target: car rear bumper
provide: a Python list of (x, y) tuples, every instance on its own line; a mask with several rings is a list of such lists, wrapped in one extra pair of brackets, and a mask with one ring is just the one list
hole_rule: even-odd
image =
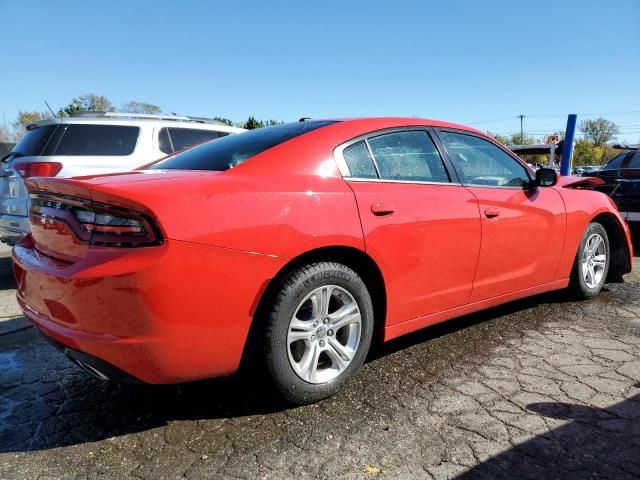
[(136, 384), (143, 383), (139, 380), (116, 367), (96, 357), (67, 347), (48, 336), (44, 335), (44, 338), (67, 357), (72, 362), (90, 374), (102, 380), (114, 381), (119, 383)]
[[(30, 234), (14, 247), (13, 253), (16, 278), (18, 284), (17, 299), (26, 316), (44, 334), (70, 352), (78, 352), (95, 359), (104, 368), (104, 363), (134, 378), (147, 383), (177, 383), (230, 374), (237, 371), (258, 298), (285, 260), (276, 257), (184, 242), (170, 241), (161, 246), (134, 249), (92, 248), (84, 258), (74, 263), (65, 263), (43, 255), (36, 250)], [(88, 365), (95, 365), (86, 358), (80, 361)]]
[(30, 232), (30, 226), (28, 217), (4, 214), (0, 214), (0, 238), (5, 244), (14, 245), (20, 241), (24, 236)]

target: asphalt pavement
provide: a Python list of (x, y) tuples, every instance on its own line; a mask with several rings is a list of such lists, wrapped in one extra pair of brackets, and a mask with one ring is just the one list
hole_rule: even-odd
[(635, 258), (635, 273), (625, 276), (625, 283), (608, 285), (599, 298), (573, 303), (564, 292), (541, 295), (452, 321), (405, 337), (377, 349), (354, 380), (337, 396), (310, 406), (288, 408), (265, 393), (261, 384), (242, 376), (171, 387), (127, 387), (100, 382), (72, 365), (32, 328), (25, 328), (16, 307), (7, 248), (0, 249), (0, 329), (0, 479), (201, 479), (445, 479), (640, 479), (640, 258)]

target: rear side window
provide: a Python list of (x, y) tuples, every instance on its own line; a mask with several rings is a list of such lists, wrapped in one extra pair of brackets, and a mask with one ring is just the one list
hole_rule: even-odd
[(227, 135), (229, 133), (210, 130), (182, 128), (162, 128), (159, 133), (159, 147), (161, 151), (168, 154), (185, 148), (219, 138)]
[(55, 135), (60, 140), (55, 147), (55, 152), (50, 154), (70, 156), (120, 156), (129, 155), (134, 151), (139, 133), (139, 127), (130, 126), (87, 124), (62, 124)]
[(446, 183), (450, 181), (441, 158), (435, 145), (426, 131), (417, 130), (385, 134), (367, 139), (382, 179)]
[(350, 176), (358, 178), (378, 178), (376, 170), (365, 141), (363, 140), (346, 147), (343, 151), (343, 157), (349, 169)]
[(185, 151), (154, 164), (150, 169), (170, 169), (223, 171), (234, 167), (254, 156), (300, 135), (334, 123), (333, 121), (306, 121), (261, 128), (238, 134), (229, 135), (214, 142), (209, 142)]
[(630, 168), (637, 169), (635, 168), (640, 168), (640, 150), (638, 151), (633, 151), (620, 154), (609, 161), (604, 168), (604, 170), (614, 170)]
[(160, 151), (167, 154), (173, 153), (173, 149), (169, 133), (167, 128), (163, 128), (159, 131), (158, 140), (158, 146)]
[(45, 149), (58, 125), (45, 125), (28, 130), (19, 142), (15, 146), (12, 151), (17, 152), (25, 156), (37, 156), (46, 154)]

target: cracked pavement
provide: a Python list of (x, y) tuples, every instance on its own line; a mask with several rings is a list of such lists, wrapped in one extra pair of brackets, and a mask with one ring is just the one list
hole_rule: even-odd
[[(568, 301), (564, 292), (541, 295), (445, 323), (394, 341), (377, 349), (354, 380), (335, 397), (310, 406), (287, 408), (266, 395), (260, 382), (234, 377), (173, 387), (129, 387), (101, 383), (71, 364), (31, 328), (0, 336), (0, 479), (174, 479), (178, 478), (255, 479), (313, 478), (376, 479), (515, 479), (640, 479), (640, 258), (634, 259), (635, 273), (626, 276), (623, 284), (610, 284), (598, 298), (583, 302)], [(0, 281), (2, 291), (11, 291), (11, 280)], [(8, 303), (1, 308), (11, 312), (15, 305)], [(10, 302), (3, 292), (0, 302)]]

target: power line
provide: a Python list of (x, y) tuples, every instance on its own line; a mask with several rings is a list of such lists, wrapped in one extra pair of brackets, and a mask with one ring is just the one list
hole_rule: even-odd
[(506, 118), (497, 119), (491, 120), (487, 120), (476, 122), (468, 122), (470, 125), (474, 125), (488, 123), (495, 123), (503, 121), (512, 120), (518, 117), (508, 117)]
[[(633, 110), (631, 111), (605, 112), (593, 113), (576, 113), (580, 117), (608, 116), (621, 115), (640, 115), (640, 110)], [(472, 125), (476, 125), (490, 123), (496, 123), (505, 121), (518, 119), (522, 115), (516, 115), (514, 116), (490, 120), (484, 120), (472, 122), (466, 122)], [(530, 118), (563, 118), (567, 116), (566, 114), (534, 114), (526, 116)]]

